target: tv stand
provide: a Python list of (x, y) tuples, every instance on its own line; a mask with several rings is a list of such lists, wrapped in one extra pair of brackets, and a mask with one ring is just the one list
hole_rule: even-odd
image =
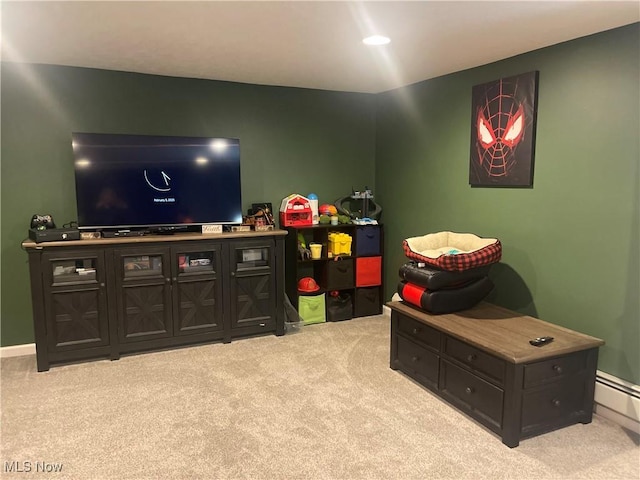
[(284, 335), (284, 230), (273, 231), (224, 233), (214, 237), (191, 232), (168, 235), (139, 235), (140, 231), (114, 232), (114, 237), (81, 240), (38, 243), (29, 240), (21, 244), (28, 254), (38, 371), (47, 371), (51, 365), (102, 358), (117, 359), (126, 354), (216, 342), (229, 343), (234, 339), (265, 334)]

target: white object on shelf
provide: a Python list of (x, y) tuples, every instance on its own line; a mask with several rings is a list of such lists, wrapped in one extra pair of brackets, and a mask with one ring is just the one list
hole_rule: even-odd
[(205, 234), (221, 234), (222, 232), (222, 225), (214, 224), (203, 224), (202, 227), (202, 233)]
[(309, 202), (312, 212), (312, 224), (316, 225), (319, 224), (319, 213), (318, 211), (319, 203), (318, 199), (316, 195), (312, 193), (308, 195)]

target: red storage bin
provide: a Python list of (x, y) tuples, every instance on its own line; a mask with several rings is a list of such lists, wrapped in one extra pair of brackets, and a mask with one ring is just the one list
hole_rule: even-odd
[(382, 285), (382, 276), (381, 272), (382, 268), (382, 257), (378, 256), (374, 257), (364, 257), (356, 259), (356, 287), (365, 287)]

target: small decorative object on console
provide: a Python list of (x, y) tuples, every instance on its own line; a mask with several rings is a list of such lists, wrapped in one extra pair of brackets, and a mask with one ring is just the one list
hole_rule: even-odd
[(229, 230), (232, 232), (247, 232), (251, 231), (251, 226), (249, 225), (233, 225), (229, 227)]
[(266, 231), (273, 230), (275, 224), (273, 216), (271, 203), (264, 203), (260, 204), (252, 204), (252, 208), (249, 210), (248, 215), (243, 218), (243, 225), (248, 225), (256, 231)]
[(218, 224), (203, 224), (202, 227), (202, 233), (205, 234), (221, 234), (223, 230), (222, 225)]
[(97, 231), (96, 232), (86, 231), (82, 231), (84, 232), (80, 232), (80, 239), (85, 240), (97, 239), (101, 238), (101, 232)]

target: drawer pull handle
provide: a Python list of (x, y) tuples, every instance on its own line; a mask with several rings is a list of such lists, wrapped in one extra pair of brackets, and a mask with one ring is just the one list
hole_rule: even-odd
[(553, 401), (551, 402), (554, 407), (559, 407), (561, 403), (559, 399), (553, 399), (555, 400), (551, 400)]
[(474, 393), (474, 389), (471, 387), (466, 387), (465, 389), (465, 393), (469, 395), (473, 393)]
[(413, 356), (411, 360), (411, 361), (415, 363), (416, 362), (420, 359), (419, 358), (418, 356)]
[(553, 369), (556, 373), (561, 374), (563, 371), (562, 367), (558, 365), (554, 365), (553, 368)]
[(472, 362), (476, 360), (477, 358), (478, 357), (474, 354), (471, 354), (467, 356), (467, 361)]
[(419, 333), (422, 330), (418, 328), (414, 328), (412, 333), (414, 334), (414, 335)]

